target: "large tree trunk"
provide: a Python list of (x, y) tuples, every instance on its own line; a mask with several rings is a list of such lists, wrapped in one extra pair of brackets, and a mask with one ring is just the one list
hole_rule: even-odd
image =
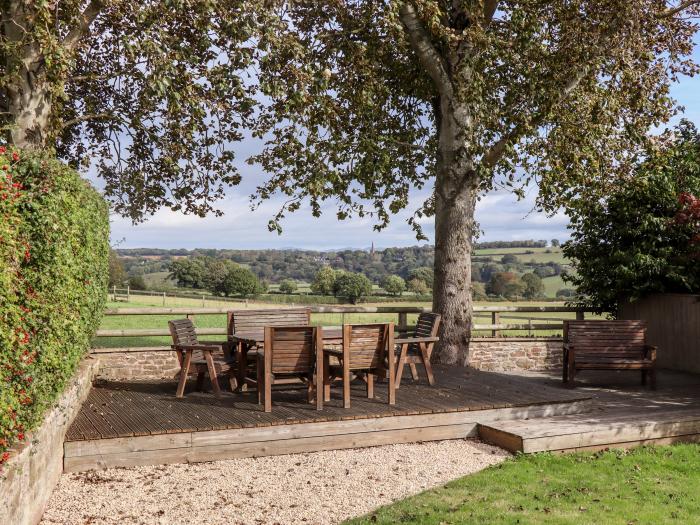
[(45, 146), (52, 104), (45, 85), (37, 85), (33, 72), (23, 71), (21, 75), (21, 80), (13, 85), (8, 91), (10, 95), (8, 98), (10, 119), (9, 142), (21, 148), (41, 148)]
[(472, 316), (471, 277), (471, 254), (475, 228), (474, 212), (478, 191), (478, 178), (467, 149), (470, 122), (468, 108), (444, 97), (436, 109), (436, 121), (438, 126), (439, 144), (435, 190), (435, 244), (433, 309), (442, 315), (441, 339), (436, 354), (436, 359), (441, 363), (467, 365)]
[(52, 107), (52, 98), (43, 65), (45, 61), (38, 43), (26, 37), (25, 30), (31, 23), (31, 4), (17, 1), (9, 3), (7, 11), (2, 16), (2, 33), (7, 41), (19, 47), (19, 53), (7, 53), (4, 57), (7, 61), (5, 68), (9, 74), (0, 96), (0, 101), (4, 107), (0, 107), (3, 114), (2, 123), (9, 125), (5, 140), (21, 148), (42, 148), (46, 143)]

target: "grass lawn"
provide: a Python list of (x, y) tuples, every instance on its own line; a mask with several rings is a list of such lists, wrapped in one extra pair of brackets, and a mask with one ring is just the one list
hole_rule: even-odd
[[(220, 307), (228, 309), (241, 309), (247, 307), (241, 302), (235, 303), (222, 301), (207, 297), (202, 305), (202, 299), (192, 299), (167, 297), (165, 306), (161, 298), (132, 295), (129, 302), (111, 302), (106, 306), (113, 308), (164, 307)], [(170, 315), (129, 315), (105, 316), (101, 324), (101, 329), (128, 329), (167, 328), (167, 321), (177, 316)], [(347, 323), (363, 323), (397, 321), (397, 314), (358, 313), (360, 314), (312, 314), (312, 324), (324, 326), (335, 326)], [(116, 347), (161, 346), (170, 344), (170, 337), (113, 337), (105, 338), (99, 337), (93, 343), (93, 347)], [(530, 318), (535, 322), (555, 321), (576, 316), (572, 313), (558, 313), (523, 313), (501, 314), (501, 322), (527, 323)], [(195, 324), (202, 328), (225, 328), (226, 314), (195, 315)], [(516, 303), (504, 302), (478, 302), (479, 305), (506, 306), (546, 305), (550, 306), (561, 305), (564, 303), (525, 301)], [(429, 302), (399, 302), (395, 303), (364, 303), (360, 306), (414, 306), (431, 307)], [(282, 308), (292, 306), (249, 301), (247, 308)], [(478, 323), (489, 324), (491, 320), (490, 313), (477, 313), (475, 316)], [(561, 330), (534, 331), (533, 335), (546, 336), (561, 335)], [(525, 331), (505, 331), (503, 335), (524, 336), (529, 334)], [(417, 315), (408, 315), (409, 324), (415, 323)], [(475, 336), (490, 336), (490, 332), (474, 332)], [(202, 337), (202, 339), (217, 340), (223, 336)]]
[(700, 445), (675, 445), (664, 447), (644, 447), (628, 451), (617, 450), (598, 453), (520, 455), (501, 464), (380, 509), (367, 516), (346, 522), (353, 525), (382, 523), (449, 524), (632, 524), (681, 524), (700, 523)]

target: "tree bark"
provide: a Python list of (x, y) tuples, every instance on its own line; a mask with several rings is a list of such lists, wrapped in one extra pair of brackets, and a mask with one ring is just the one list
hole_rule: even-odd
[(11, 127), (9, 131), (9, 139), (11, 143), (20, 148), (42, 148), (46, 145), (47, 133), (51, 111), (52, 102), (46, 85), (37, 80), (33, 73), (25, 70), (20, 73), (20, 81), (16, 83), (9, 89), (8, 108), (11, 120)]
[(4, 123), (8, 124), (7, 141), (21, 148), (44, 147), (52, 108), (51, 94), (46, 81), (43, 65), (44, 60), (38, 43), (27, 37), (26, 33), (31, 21), (31, 6), (22, 2), (10, 2), (2, 18), (2, 32), (7, 41), (19, 47), (18, 52), (6, 54), (6, 68), (10, 73), (2, 95), (5, 106), (3, 110), (5, 114)]
[(446, 97), (442, 97), (440, 103), (436, 108), (439, 140), (435, 189), (435, 243), (433, 309), (442, 315), (441, 338), (435, 354), (435, 359), (442, 363), (466, 366), (468, 360), (469, 344), (472, 320), (471, 269), (471, 256), (475, 227), (474, 211), (478, 193), (478, 177), (467, 149), (468, 139), (466, 135), (470, 127), (468, 107), (458, 104)]

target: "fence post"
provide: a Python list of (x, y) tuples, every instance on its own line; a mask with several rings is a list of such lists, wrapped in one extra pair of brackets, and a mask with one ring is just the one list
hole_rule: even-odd
[(163, 292), (162, 299), (163, 306), (167, 305), (166, 304), (166, 292)]
[(130, 287), (131, 286), (127, 285), (127, 295), (126, 293), (127, 297), (127, 302), (130, 302)]
[(531, 337), (532, 337), (532, 318), (528, 319), (528, 336)]
[(577, 311), (576, 314), (576, 320), (584, 320), (584, 311)]
[[(491, 320), (493, 325), (500, 324), (500, 312), (495, 311), (491, 313)], [(492, 337), (500, 337), (500, 330), (494, 329), (492, 331)]]
[(206, 295), (202, 294), (202, 307), (205, 307), (205, 296)]
[(401, 330), (405, 330), (408, 324), (407, 318), (408, 316), (409, 315), (405, 312), (399, 312), (398, 315), (398, 328)]
[(113, 300), (116, 301), (116, 285), (113, 285)]

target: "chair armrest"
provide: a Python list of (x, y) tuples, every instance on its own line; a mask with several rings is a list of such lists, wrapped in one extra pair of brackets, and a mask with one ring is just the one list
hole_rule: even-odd
[(343, 352), (344, 351), (333, 348), (324, 348), (323, 351), (324, 353), (341, 357), (343, 356)]
[(422, 343), (436, 342), (439, 341), (439, 337), (408, 337), (404, 338), (398, 338), (394, 340), (395, 345), (396, 344)]
[(217, 344), (197, 344), (195, 345), (171, 345), (171, 348), (176, 351), (187, 351), (191, 350), (193, 351), (197, 350), (202, 351), (217, 351), (222, 350), (223, 345)]
[(656, 361), (657, 355), (657, 346), (655, 345), (645, 345), (645, 356), (646, 358), (651, 360), (652, 361)]

